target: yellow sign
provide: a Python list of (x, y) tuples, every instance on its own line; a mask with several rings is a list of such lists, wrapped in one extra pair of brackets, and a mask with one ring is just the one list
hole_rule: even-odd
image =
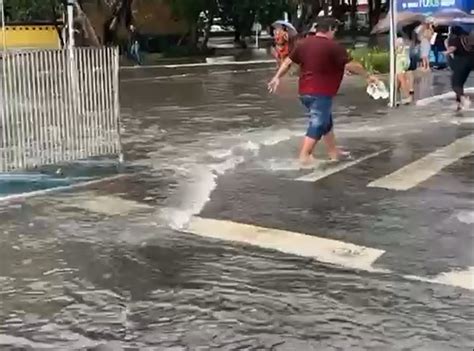
[(9, 49), (56, 49), (60, 48), (60, 41), (58, 33), (55, 26), (51, 25), (10, 24), (5, 26), (4, 28), (0, 28), (0, 47), (5, 47)]

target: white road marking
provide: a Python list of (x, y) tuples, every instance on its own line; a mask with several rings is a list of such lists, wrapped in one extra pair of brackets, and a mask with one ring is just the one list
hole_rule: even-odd
[(165, 68), (183, 68), (202, 67), (225, 66), (237, 66), (257, 64), (270, 64), (275, 62), (275, 60), (270, 60), (261, 60), (239, 61), (217, 62), (211, 63), (203, 62), (199, 63), (177, 64), (150, 65), (140, 66), (124, 66), (120, 67), (121, 70), (140, 69)]
[(25, 193), (15, 194), (0, 197), (0, 203), (18, 200), (46, 195), (59, 192), (64, 192), (84, 188), (102, 183), (124, 178), (131, 177), (133, 174), (122, 174), (89, 181), (77, 183), (65, 186), (60, 186), (46, 189), (42, 190), (33, 191)]
[(375, 187), (402, 191), (407, 190), (417, 185), (433, 176), (446, 167), (460, 159), (471, 154), (474, 150), (474, 134), (469, 135), (459, 139), (447, 146), (439, 149), (408, 165), (384, 177), (378, 179), (368, 184), (368, 187)]
[(368, 155), (353, 161), (339, 163), (335, 166), (322, 170), (315, 170), (314, 172), (296, 179), (297, 181), (314, 182), (324, 178), (348, 168), (358, 164), (359, 163), (387, 152), (391, 149), (385, 149)]
[(90, 212), (97, 213), (109, 216), (125, 215), (135, 211), (150, 209), (153, 208), (146, 204), (121, 198), (121, 197), (109, 195), (96, 195), (95, 193), (87, 192), (89, 193), (76, 194), (70, 197), (58, 198), (57, 201), (62, 203), (64, 206), (82, 209)]
[(362, 270), (370, 272), (391, 273), (408, 280), (458, 287), (474, 291), (474, 267), (470, 267), (466, 270), (461, 270), (442, 273), (435, 277), (423, 277), (412, 275), (401, 276), (390, 270), (374, 268), (372, 264), (386, 252), (383, 250), (360, 246), (351, 243), (288, 231), (262, 227), (222, 220), (208, 219), (194, 216), (183, 231), (187, 233), (209, 238), (246, 244), (267, 249), (274, 250), (293, 255), (313, 258), (318, 261), (356, 270)]
[[(444, 99), (452, 99), (456, 98), (454, 92), (449, 92), (447, 93), (446, 93), (429, 97), (418, 100), (416, 103), (417, 106), (426, 106), (437, 101)], [(465, 92), (468, 93), (473, 93), (474, 91), (474, 87), (468, 87), (470, 88), (465, 88)]]
[(459, 287), (469, 290), (474, 290), (474, 267), (468, 267), (468, 270), (458, 271), (454, 271), (440, 274), (433, 278), (429, 278), (410, 275), (403, 277), (407, 279), (426, 282), (452, 286)]
[(183, 231), (189, 233), (205, 237), (242, 243), (304, 257), (310, 257), (322, 262), (337, 265), (348, 268), (374, 272), (377, 271), (385, 271), (373, 268), (372, 264), (386, 251), (378, 249), (370, 248), (340, 241), (304, 234), (282, 230), (267, 228), (221, 220), (207, 219), (194, 216)]

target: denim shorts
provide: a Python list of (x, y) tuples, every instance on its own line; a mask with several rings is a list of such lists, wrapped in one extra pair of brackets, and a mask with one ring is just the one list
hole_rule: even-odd
[(317, 140), (332, 131), (333, 127), (332, 110), (332, 96), (314, 95), (301, 95), (300, 99), (305, 108), (307, 114), (309, 118), (309, 124), (306, 135), (308, 137)]

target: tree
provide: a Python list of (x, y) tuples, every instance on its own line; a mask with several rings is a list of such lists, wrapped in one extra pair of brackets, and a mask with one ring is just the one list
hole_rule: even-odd
[(207, 45), (207, 40), (208, 40), (213, 18), (217, 11), (218, 7), (216, 0), (166, 0), (170, 6), (173, 14), (187, 23), (189, 29), (188, 31), (190, 39), (189, 44), (194, 47), (198, 47), (199, 35), (199, 22), (203, 15), (207, 20), (205, 30), (205, 37), (204, 44)]
[(245, 48), (246, 44), (244, 39), (251, 34), (252, 25), (257, 21), (264, 26), (268, 26), (274, 21), (282, 18), (283, 12), (290, 10), (290, 4), (288, 0), (219, 0), (219, 8), (221, 16), (226, 23), (233, 26), (235, 31), (234, 40)]
[(56, 21), (57, 18), (53, 17), (54, 13), (60, 13), (62, 4), (60, 0), (4, 0), (6, 20), (13, 22), (49, 21)]
[(108, 18), (105, 22), (104, 29), (104, 44), (117, 44), (117, 32), (121, 26), (125, 27), (127, 30), (133, 22), (132, 8), (133, 4), (133, 0), (99, 0), (102, 8), (108, 14)]

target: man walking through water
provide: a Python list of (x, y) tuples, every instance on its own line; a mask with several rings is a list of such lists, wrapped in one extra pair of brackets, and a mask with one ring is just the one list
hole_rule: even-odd
[(308, 127), (299, 156), (300, 161), (304, 164), (311, 163), (314, 159), (312, 153), (318, 141), (322, 139), (326, 146), (329, 156), (333, 160), (340, 160), (345, 154), (337, 147), (333, 129), (332, 108), (332, 102), (339, 89), (345, 70), (366, 77), (369, 82), (376, 82), (377, 78), (368, 74), (361, 64), (351, 60), (345, 48), (335, 41), (334, 37), (337, 30), (338, 21), (331, 18), (323, 18), (318, 21), (315, 35), (307, 37), (300, 42), (288, 57), (284, 60), (276, 74), (268, 85), (269, 92), (275, 92), (279, 86), (280, 78), (287, 73), (292, 63), (297, 63), (300, 67), (299, 90), (300, 98), (310, 118)]

